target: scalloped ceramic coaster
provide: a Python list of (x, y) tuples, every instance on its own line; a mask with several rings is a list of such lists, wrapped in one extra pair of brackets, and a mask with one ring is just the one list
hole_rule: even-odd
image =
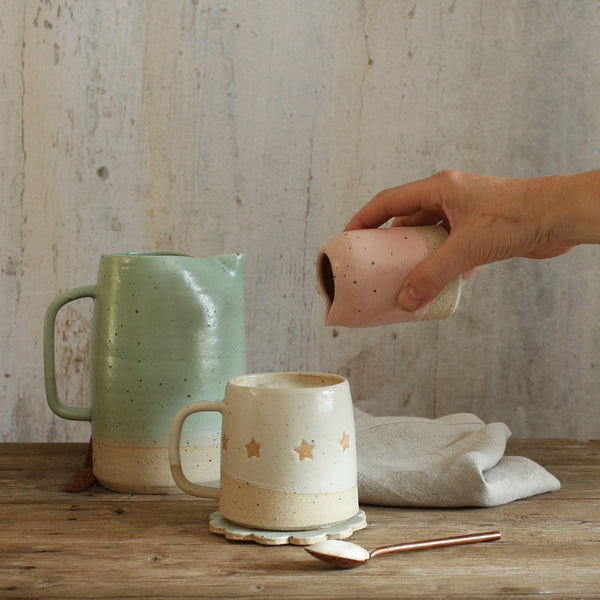
[(367, 526), (366, 513), (360, 509), (355, 516), (341, 523), (323, 528), (312, 530), (290, 532), (250, 529), (235, 524), (226, 519), (217, 511), (210, 515), (209, 524), (210, 531), (217, 534), (224, 535), (227, 539), (237, 541), (252, 541), (262, 545), (283, 545), (287, 544), (298, 545), (309, 545), (330, 539), (344, 539), (349, 537), (356, 531), (363, 529)]

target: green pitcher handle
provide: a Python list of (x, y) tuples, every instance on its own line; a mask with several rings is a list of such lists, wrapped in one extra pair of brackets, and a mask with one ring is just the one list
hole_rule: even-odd
[(63, 418), (78, 421), (91, 421), (91, 407), (68, 407), (60, 401), (57, 394), (55, 370), (55, 352), (54, 343), (56, 315), (61, 307), (74, 300), (86, 297), (96, 298), (96, 285), (79, 287), (66, 292), (56, 297), (50, 304), (46, 312), (44, 323), (44, 369), (46, 394), (48, 405), (54, 413)]

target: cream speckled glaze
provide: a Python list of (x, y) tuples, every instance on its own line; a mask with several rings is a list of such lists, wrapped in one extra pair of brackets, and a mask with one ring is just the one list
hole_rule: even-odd
[(442, 226), (419, 227), (368, 229), (345, 232), (332, 238), (320, 251), (317, 260), (317, 282), (326, 306), (325, 324), (330, 326), (367, 327), (394, 323), (447, 318), (454, 312), (460, 298), (462, 286), (462, 277), (454, 278), (432, 302), (415, 312), (405, 312), (397, 306), (396, 300), (407, 275), (437, 249), (449, 235)]
[[(355, 515), (358, 511), (356, 450), (353, 411), (349, 384), (344, 377), (323, 373), (265, 373), (234, 377), (228, 382), (224, 400), (220, 402), (197, 402), (181, 410), (176, 416), (171, 429), (169, 453), (174, 480), (186, 492), (196, 496), (220, 498), (219, 512), (231, 521), (247, 527), (278, 530), (299, 530), (320, 527), (343, 521)], [(220, 489), (196, 485), (187, 480), (181, 465), (179, 437), (185, 419), (194, 412), (217, 410), (223, 414)]]

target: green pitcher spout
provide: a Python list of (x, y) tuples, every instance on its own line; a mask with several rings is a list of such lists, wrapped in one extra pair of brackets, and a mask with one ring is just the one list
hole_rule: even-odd
[(245, 254), (228, 254), (215, 257), (223, 266), (223, 267), (233, 275), (243, 276), (245, 269), (246, 262), (246, 258), (247, 258)]

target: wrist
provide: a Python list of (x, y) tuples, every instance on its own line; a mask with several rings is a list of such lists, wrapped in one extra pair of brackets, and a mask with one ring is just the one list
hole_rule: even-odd
[(569, 246), (600, 243), (600, 170), (583, 173), (560, 175), (549, 178), (552, 190), (549, 194), (552, 198), (548, 217), (550, 221), (550, 229), (557, 242)]

